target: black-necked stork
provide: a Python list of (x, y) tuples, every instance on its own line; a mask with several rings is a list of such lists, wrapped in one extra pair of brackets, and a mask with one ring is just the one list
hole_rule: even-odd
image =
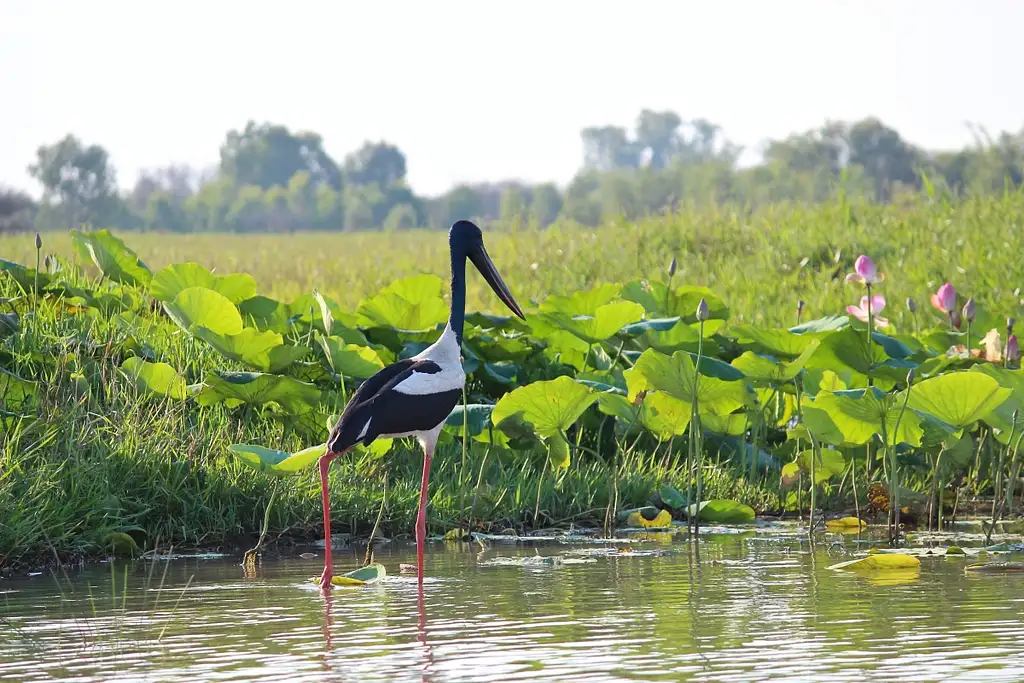
[(416, 532), (418, 577), (422, 585), (428, 482), (432, 455), (442, 426), (461, 398), (465, 380), (461, 354), (465, 309), (465, 260), (469, 258), (497, 295), (514, 314), (525, 320), (522, 311), (485, 250), (481, 230), (471, 221), (459, 220), (448, 231), (451, 266), (451, 305), (448, 323), (438, 340), (415, 356), (397, 362), (381, 370), (361, 384), (353, 394), (329, 437), (325, 453), (319, 460), (324, 515), (325, 567), (320, 583), (322, 591), (329, 588), (333, 577), (328, 486), (327, 476), (330, 462), (357, 444), (368, 445), (377, 438), (415, 436), (424, 450), (424, 457)]

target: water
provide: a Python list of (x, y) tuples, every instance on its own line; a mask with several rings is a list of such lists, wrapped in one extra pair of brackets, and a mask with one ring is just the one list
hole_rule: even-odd
[[(988, 574), (963, 571), (979, 557), (922, 557), (920, 575), (886, 580), (827, 570), (859, 547), (854, 536), (825, 535), (812, 552), (793, 528), (778, 527), (705, 536), (697, 563), (687, 542), (661, 535), (619, 543), (514, 545), (430, 544), (422, 603), (415, 578), (399, 575), (398, 563), (415, 561), (411, 546), (386, 547), (377, 554), (390, 576), (374, 586), (336, 589), (327, 601), (308, 580), (322, 569), (321, 559), (269, 561), (250, 573), (234, 557), (106, 564), (61, 579), (45, 576), (0, 582), (0, 681), (323, 681), (616, 681), (627, 680), (762, 681), (1024, 680), (1024, 574)], [(361, 556), (339, 552), (335, 562), (340, 571), (358, 566)], [(552, 565), (535, 561), (536, 554), (568, 561)], [(1021, 552), (987, 559), (1022, 560)]]

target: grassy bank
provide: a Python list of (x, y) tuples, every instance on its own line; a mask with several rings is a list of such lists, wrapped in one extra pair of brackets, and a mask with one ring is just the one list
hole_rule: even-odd
[[(330, 421), (360, 377), (334, 367), (319, 338), (366, 334), (357, 345), (382, 363), (432, 339), (431, 321), (413, 335), (369, 326), (353, 313), (397, 279), (423, 272), (447, 278), (447, 245), (443, 233), (414, 232), (393, 234), (199, 235), (121, 234), (154, 274), (166, 265), (194, 260), (221, 273), (251, 273), (258, 293), (288, 303), (317, 289), (336, 302), (333, 329), (308, 300), (278, 332), (270, 318), (248, 326), (311, 352), (300, 362), (272, 370), (226, 354), (169, 318), (147, 282), (114, 284), (72, 249), (68, 234), (45, 234), (42, 253), (64, 256), (63, 271), (48, 273), (44, 295), (33, 296), (34, 272), (12, 270), (0, 279), (0, 311), (13, 321), (0, 340), (0, 367), (7, 371), (0, 443), (0, 568), (35, 562), (56, 550), (62, 557), (102, 555), (110, 532), (128, 533), (139, 542), (211, 547), (256, 539), (271, 493), (270, 537), (311, 538), (323, 533), (315, 466), (289, 477), (249, 469), (228, 449), (243, 442), (292, 452), (323, 441)], [(643, 353), (697, 351), (688, 286), (708, 286), (729, 308), (716, 308), (701, 351), (729, 365), (747, 349), (731, 331), (749, 322), (769, 331), (796, 323), (796, 300), (805, 300), (803, 320), (838, 314), (862, 292), (843, 280), (859, 253), (871, 254), (888, 276), (876, 291), (887, 297), (888, 334), (907, 350), (898, 367), (967, 374), (974, 361), (935, 368), (945, 349), (917, 341), (942, 328), (943, 317), (927, 305), (929, 295), (947, 279), (978, 302), (980, 314), (972, 345), (1004, 316), (1019, 316), (1024, 197), (1012, 195), (947, 205), (926, 200), (903, 206), (776, 207), (753, 214), (726, 209), (668, 216), (593, 230), (559, 225), (539, 233), (502, 225), (486, 234), (488, 250), (532, 319), (547, 297), (599, 290), (600, 283), (669, 279), (665, 266), (675, 256), (679, 267), (671, 281), (678, 312), (648, 301), (630, 321), (677, 315), (681, 341), (658, 344), (656, 332), (618, 332), (595, 342), (569, 333), (572, 311), (544, 310), (548, 327), (477, 329), (467, 335), (480, 358), (468, 388), (470, 404), (492, 405), (517, 388), (566, 376), (601, 381), (633, 399), (624, 376)], [(669, 424), (636, 415), (624, 420), (622, 407), (596, 399), (567, 429), (571, 465), (553, 470), (549, 438), (520, 449), (480, 432), (464, 446), (456, 427), (434, 460), (429, 522), (432, 533), (471, 523), (486, 528), (602, 523), (614, 488), (612, 467), (618, 466), (618, 507), (647, 504), (663, 485), (692, 489), (688, 414)], [(786, 483), (761, 454), (780, 466), (819, 444), (786, 427), (794, 409), (795, 381), (766, 381), (749, 374), (743, 381), (759, 401), (708, 416), (703, 497), (735, 499), (761, 511), (808, 506), (810, 475)], [(398, 442), (385, 457), (362, 450), (334, 465), (331, 492), (337, 531), (367, 533), (377, 514), (386, 475), (389, 479), (384, 535), (412, 534), (421, 462), (419, 448)], [(996, 491), (1014, 476), (1015, 446), (1006, 431), (978, 419), (960, 427), (972, 440), (939, 487), (967, 495)], [(264, 376), (287, 377), (316, 387), (316, 399), (294, 409), (257, 397), (241, 405), (196, 398), (220, 371), (256, 370)], [(847, 442), (834, 444), (845, 466), (821, 481), (816, 504), (836, 510), (852, 508), (850, 480), (856, 478), (863, 507), (869, 480), (888, 480), (892, 467), (878, 446)], [(926, 494), (935, 481), (934, 449), (920, 442), (899, 453), (904, 485)], [(125, 368), (132, 358), (168, 365), (190, 391), (164, 396)], [(807, 396), (827, 394), (823, 369), (844, 377), (842, 389), (867, 385), (853, 360), (836, 354), (816, 364)], [(37, 256), (30, 237), (0, 237), (0, 257), (33, 267)], [(475, 275), (470, 281), (469, 310), (500, 310)], [(916, 321), (902, 302), (910, 295), (920, 303)], [(939, 452), (953, 451), (952, 436), (939, 434)], [(713, 418), (742, 417), (716, 433)], [(882, 381), (895, 391), (903, 388), (893, 371)], [(734, 452), (739, 438), (759, 460)], [(625, 303), (615, 287), (608, 305)], [(775, 354), (792, 362), (801, 352)]]

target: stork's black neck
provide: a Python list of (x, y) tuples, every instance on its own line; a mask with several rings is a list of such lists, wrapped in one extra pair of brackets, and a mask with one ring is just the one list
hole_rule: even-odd
[(453, 248), (451, 252), (451, 306), (448, 324), (455, 334), (457, 342), (460, 347), (462, 343), (465, 311), (465, 298), (466, 292), (465, 287), (466, 257), (462, 250)]

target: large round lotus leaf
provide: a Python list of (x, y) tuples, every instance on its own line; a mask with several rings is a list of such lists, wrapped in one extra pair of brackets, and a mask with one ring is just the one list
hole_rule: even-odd
[(233, 444), (228, 448), (243, 463), (255, 469), (276, 474), (294, 474), (316, 462), (325, 452), (326, 444), (320, 444), (292, 453), (250, 444)]
[(434, 275), (417, 275), (395, 281), (378, 293), (364, 300), (359, 305), (356, 312), (359, 324), (366, 327), (390, 327), (396, 330), (414, 332), (434, 329), (448, 318), (448, 309), (442, 294), (443, 283), (440, 278)]
[(105, 229), (93, 232), (85, 233), (75, 230), (70, 230), (73, 246), (83, 259), (92, 261), (107, 278), (119, 283), (133, 285), (144, 285), (149, 283), (152, 277), (151, 271), (125, 243)]
[(173, 301), (163, 304), (169, 316), (183, 329), (191, 333), (198, 327), (204, 327), (219, 335), (239, 334), (243, 328), (242, 318), (234, 304), (223, 295), (204, 287), (192, 287), (178, 292)]
[(889, 444), (905, 443), (919, 447), (924, 434), (920, 417), (912, 409), (902, 410), (903, 396), (882, 393), (876, 389), (871, 391), (861, 390), (852, 390), (840, 392), (820, 392), (815, 399), (812, 406), (825, 412), (843, 436), (844, 444), (862, 444), (882, 434), (882, 422), (886, 425), (886, 438)]
[(36, 382), (27, 380), (0, 368), (0, 407), (12, 411), (19, 411), (30, 407), (35, 398), (38, 386)]
[(385, 367), (377, 352), (368, 346), (347, 343), (340, 337), (333, 336), (321, 338), (321, 344), (328, 361), (335, 373), (348, 377), (359, 379), (367, 379)]
[(1012, 395), (1013, 389), (1002, 388), (997, 379), (981, 372), (955, 372), (923, 380), (911, 388), (908, 399), (908, 406), (931, 415), (948, 424), (957, 427), (967, 427), (982, 419)]
[[(712, 523), (733, 524), (744, 524), (754, 522), (756, 515), (754, 510), (750, 507), (737, 501), (724, 499), (711, 499), (713, 500), (701, 501), (699, 520)], [(691, 504), (688, 510), (688, 516), (693, 517), (697, 511), (696, 504)]]
[(186, 399), (186, 383), (173, 367), (165, 363), (152, 363), (138, 357), (129, 357), (121, 364), (121, 371), (133, 382), (139, 390), (152, 395), (165, 396), (176, 399)]
[(606, 340), (618, 333), (623, 327), (640, 319), (644, 313), (643, 307), (633, 302), (620, 301), (600, 305), (592, 315), (586, 314), (571, 315), (561, 311), (541, 313), (552, 324), (591, 344), (595, 344)]
[(782, 359), (792, 359), (798, 357), (811, 345), (817, 346), (817, 339), (811, 335), (800, 335), (784, 329), (765, 329), (756, 327), (752, 325), (741, 325), (729, 328), (728, 335), (736, 339), (737, 344), (742, 348), (760, 354), (766, 354)]
[(215, 291), (223, 295), (235, 305), (256, 295), (256, 283), (251, 275), (244, 273), (230, 274), (222, 276), (215, 275), (199, 263), (187, 262), (169, 265), (156, 273), (149, 285), (151, 295), (159, 301), (172, 302), (179, 292), (192, 287), (201, 287)]
[(199, 387), (195, 397), (199, 405), (209, 405), (224, 402), (230, 407), (243, 404), (260, 405), (275, 403), (281, 406), (284, 410), (293, 414), (308, 412), (320, 400), (320, 392), (315, 385), (303, 382), (286, 376), (248, 372), (231, 372), (213, 371)]
[(864, 571), (870, 572), (877, 571), (902, 570), (920, 568), (920, 561), (917, 557), (904, 553), (877, 553), (860, 558), (831, 565), (828, 569), (853, 571), (857, 572)]
[[(691, 403), (696, 393), (699, 411), (726, 415), (748, 404), (753, 396), (744, 382), (727, 380), (703, 374), (705, 368), (711, 370), (717, 367), (712, 359), (701, 359), (702, 374), (698, 387), (693, 356), (685, 351), (677, 352), (670, 357), (649, 349), (638, 358), (633, 368), (625, 372), (629, 392), (628, 398), (632, 401), (640, 391), (660, 390), (686, 403)], [(720, 361), (716, 362), (742, 378), (742, 373)]]
[(569, 465), (569, 451), (562, 435), (598, 397), (595, 391), (563, 375), (553, 380), (536, 382), (520, 387), (505, 395), (496, 404), (491, 416), (493, 423), (500, 428), (506, 419), (517, 417), (529, 424), (536, 435), (546, 440), (553, 467), (561, 467)]
[(751, 351), (747, 351), (733, 361), (732, 365), (738, 369), (751, 380), (764, 382), (777, 383), (789, 382), (795, 378), (804, 367), (807, 361), (816, 350), (820, 342), (815, 339), (811, 339), (800, 355), (789, 361), (780, 361), (768, 356), (759, 355)]
[(50, 284), (51, 279), (50, 275), (35, 270), (7, 260), (0, 259), (0, 273), (7, 273), (24, 291), (29, 292), (33, 291), (37, 281), (40, 290)]

